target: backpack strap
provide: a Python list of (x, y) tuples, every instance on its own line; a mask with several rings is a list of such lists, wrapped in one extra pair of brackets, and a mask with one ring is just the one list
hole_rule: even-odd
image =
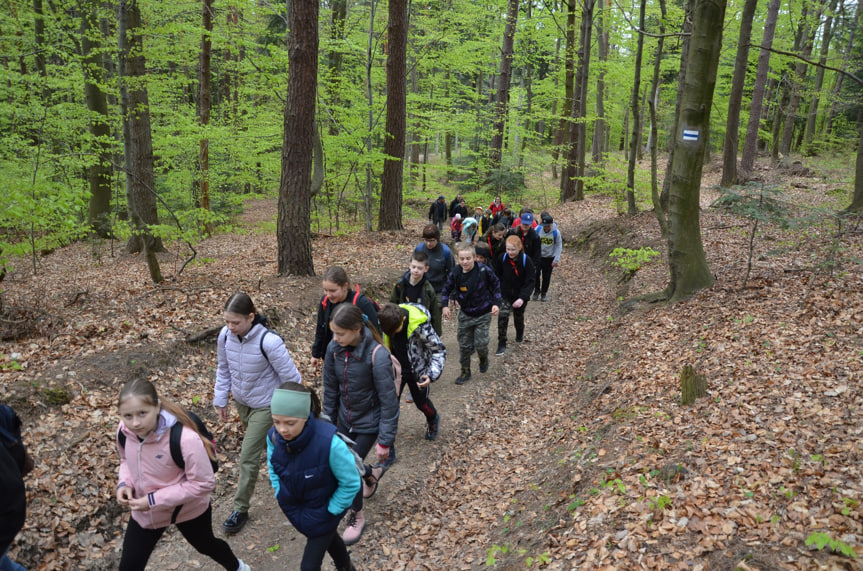
[(185, 471), (185, 462), (183, 458), (181, 446), (181, 438), (183, 426), (178, 420), (170, 429), (169, 444), (170, 452), (172, 459), (177, 466)]
[(260, 338), (259, 348), (262, 355), (269, 365), (270, 361), (264, 349), (264, 339), (269, 332), (274, 334), (268, 327), (263, 333)]
[(118, 443), (121, 448), (125, 448), (126, 440), (126, 436), (121, 429), (118, 428), (117, 437), (117, 439)]

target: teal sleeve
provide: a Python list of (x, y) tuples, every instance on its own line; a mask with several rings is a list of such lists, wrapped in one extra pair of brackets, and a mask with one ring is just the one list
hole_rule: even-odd
[(279, 492), (280, 486), (280, 481), (273, 468), (271, 461), (272, 454), (274, 449), (274, 445), (268, 435), (266, 439), (267, 445), (267, 463), (271, 485), (275, 491), (275, 496), (277, 497)]
[(338, 482), (337, 488), (330, 500), (328, 506), (328, 511), (334, 515), (340, 514), (350, 507), (361, 486), (361, 482), (353, 454), (342, 439), (335, 434), (332, 439), (329, 461), (331, 470)]

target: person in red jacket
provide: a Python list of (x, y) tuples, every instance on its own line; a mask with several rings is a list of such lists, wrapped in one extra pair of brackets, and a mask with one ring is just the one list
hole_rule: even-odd
[[(132, 512), (124, 537), (120, 571), (144, 570), (156, 544), (169, 525), (175, 524), (185, 539), (199, 552), (211, 558), (228, 571), (249, 571), (250, 567), (236, 557), (228, 543), (213, 534), (210, 495), (216, 484), (211, 459), (215, 458), (213, 447), (198, 431), (194, 422), (178, 405), (159, 399), (154, 385), (145, 379), (136, 379), (127, 383), (120, 391), (117, 449), (120, 457), (119, 482), (116, 488), (116, 498), (119, 504)], [(170, 429), (178, 422), (183, 425), (180, 446), (185, 467), (181, 468), (175, 463), (170, 450)]]

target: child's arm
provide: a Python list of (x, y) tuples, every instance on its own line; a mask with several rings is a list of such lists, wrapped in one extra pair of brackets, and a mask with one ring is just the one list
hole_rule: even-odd
[(417, 371), (417, 376), (427, 375), (431, 381), (436, 381), (442, 373), (446, 359), (446, 348), (443, 342), (432, 326), (428, 321), (418, 326), (415, 332), (419, 337), (420, 342), (429, 353), (431, 357), (427, 369), (423, 371)]
[[(120, 459), (120, 464), (118, 472), (118, 484), (116, 490), (117, 498), (120, 503), (124, 503), (134, 495), (134, 488), (133, 484), (134, 480), (132, 476), (131, 471), (127, 463), (125, 449), (120, 444), (115, 436), (115, 441)], [(122, 421), (118, 425), (115, 435), (122, 429), (124, 425)], [(121, 497), (120, 490), (123, 488), (129, 488), (129, 493), (124, 492)]]
[(302, 378), (294, 362), (281, 337), (275, 334), (264, 336), (264, 350), (269, 361), (277, 375), (282, 383), (292, 382), (302, 384)]
[(274, 497), (277, 497), (280, 489), (280, 480), (278, 476), (275, 472), (272, 465), (271, 460), (274, 448), (274, 445), (270, 433), (268, 432), (266, 440), (267, 444), (267, 464), (271, 485), (275, 491)]
[(401, 303), (399, 292), (399, 284), (401, 283), (401, 279), (398, 280), (394, 286), (390, 296), (389, 301), (396, 304)]
[(217, 367), (213, 405), (218, 408), (225, 408), (228, 404), (229, 395), (231, 386), (231, 375), (225, 347), (228, 333), (227, 327), (223, 327), (218, 337), (217, 348)]
[(324, 415), (328, 416), (333, 424), (338, 425), (338, 415), (340, 404), (338, 381), (335, 374), (335, 361), (333, 351), (328, 348), (324, 359), (323, 372), (323, 395), (322, 406)]
[(351, 506), (361, 486), (361, 482), (353, 454), (341, 438), (335, 435), (332, 439), (329, 461), (330, 468), (338, 483), (337, 488), (328, 504), (328, 511), (334, 515), (342, 514)]
[(180, 444), (185, 464), (185, 478), (181, 479), (178, 483), (148, 492), (147, 499), (150, 509), (156, 506), (165, 507), (174, 507), (185, 503), (194, 498), (208, 497), (215, 487), (215, 478), (210, 460), (200, 436), (193, 430), (184, 426), (182, 431)]

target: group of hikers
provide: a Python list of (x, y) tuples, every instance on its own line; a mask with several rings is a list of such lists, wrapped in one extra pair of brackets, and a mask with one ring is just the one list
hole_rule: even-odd
[[(250, 504), (264, 453), (275, 498), (294, 528), (307, 538), (299, 568), (304, 571), (320, 569), (327, 552), (339, 571), (354, 570), (347, 547), (359, 541), (365, 528), (364, 501), (375, 495), (381, 477), (395, 461), (400, 398), (406, 385), (409, 399), (426, 418), (425, 439), (437, 440), (442, 417), (431, 400), (430, 385), (442, 375), (448, 351), (441, 338), (443, 320), (457, 310), (460, 372), (454, 383), (461, 385), (471, 380), (472, 353), (478, 356), (480, 374), (489, 370), (489, 331), (492, 318), (498, 317), (497, 356), (506, 353), (509, 316), (513, 316), (516, 343), (524, 340), (526, 306), (530, 300), (546, 301), (552, 270), (559, 262), (563, 240), (550, 214), (543, 211), (538, 222), (530, 209), (522, 209), (517, 218), (495, 197), (487, 225), (473, 219), (482, 232), (460, 234), (454, 242), (455, 255), (442, 241), (436, 203), (430, 209), (430, 223), (423, 229), (422, 240), (411, 253), (407, 270), (394, 286), (388, 301), (380, 305), (362, 293), (341, 267), (329, 267), (322, 276), (323, 295), (317, 307), (317, 323), (311, 351), (311, 366), (322, 371), (322, 396), (304, 381), (282, 339), (271, 330), (247, 293), (235, 293), (224, 303), (222, 328), (217, 339), (217, 367), (213, 402), (221, 422), (231, 421), (230, 400), (245, 429), (239, 455), (239, 478), (231, 512), (221, 527), (228, 536), (240, 532), (249, 519)], [(249, 566), (237, 558), (227, 541), (214, 535), (210, 499), (218, 466), (212, 435), (199, 418), (160, 396), (150, 381), (138, 378), (125, 383), (118, 398), (117, 450), (120, 462), (116, 501), (131, 512), (124, 538), (119, 570), (144, 570), (160, 536), (173, 523), (193, 547), (229, 571), (247, 571)], [(0, 571), (24, 569), (4, 556), (23, 521), (22, 511), (19, 524), (1, 547)], [(446, 212), (465, 207), (459, 195)], [(346, 526), (340, 535), (337, 529), (346, 515)], [(374, 448), (373, 463), (364, 460)], [(14, 491), (23, 499), (23, 485)]]

